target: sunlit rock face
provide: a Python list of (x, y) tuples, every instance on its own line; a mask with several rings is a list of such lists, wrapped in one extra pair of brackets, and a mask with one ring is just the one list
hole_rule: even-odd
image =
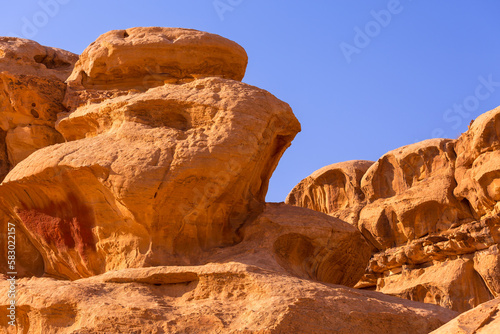
[(361, 179), (368, 169), (375, 162), (360, 160), (355, 160), (329, 165), (318, 170), (297, 184), (287, 197), (285, 202), (292, 205), (304, 207), (325, 213), (346, 221), (356, 226), (359, 219), (359, 213), (362, 208), (366, 204), (365, 197), (361, 189)]
[(479, 116), (457, 140), (443, 139), (432, 139), (399, 148), (384, 155), (376, 162), (368, 166), (361, 176), (346, 178), (345, 164), (351, 165), (358, 162), (347, 162), (324, 167), (305, 179), (294, 188), (287, 198), (288, 203), (313, 209), (337, 217), (342, 217), (356, 226), (373, 246), (373, 254), (364, 277), (356, 286), (360, 288), (368, 288), (417, 301), (433, 303), (462, 312), (498, 296), (498, 267), (499, 259), (497, 245), (500, 241), (499, 197), (497, 184), (500, 179), (500, 109), (498, 108)]
[[(58, 122), (57, 127), (69, 142), (37, 151), (10, 173), (2, 189), (5, 198), (17, 219), (21, 221), (41, 249), (51, 249), (45, 256), (47, 272), (72, 278), (85, 277), (111, 269), (151, 265), (192, 263), (205, 251), (215, 247), (233, 245), (241, 240), (238, 230), (249, 218), (262, 210), (269, 179), (284, 151), (300, 128), (289, 106), (266, 92), (233, 80), (217, 78), (205, 78), (181, 85), (163, 85), (141, 93), (135, 93), (80, 107)], [(57, 233), (61, 236), (56, 238), (47, 230), (58, 224)]]
[(457, 156), (455, 177), (458, 185), (454, 192), (456, 197), (461, 200), (468, 202), (477, 218), (500, 213), (499, 203), (500, 197), (500, 108), (496, 108), (478, 117), (471, 125), (468, 131), (463, 134), (457, 141), (456, 148)]
[(65, 94), (66, 86), (64, 82), (71, 72), (78, 56), (69, 52), (60, 49), (43, 46), (33, 41), (19, 38), (7, 37), (0, 37), (0, 181), (4, 178), (10, 169), (36, 150), (56, 143), (60, 143), (64, 141), (63, 137), (54, 128), (58, 113), (66, 111), (62, 103)]
[(444, 139), (431, 139), (397, 149), (386, 154), (382, 157), (366, 172), (361, 182), (361, 187), (366, 197), (368, 204), (361, 210), (358, 227), (369, 240), (380, 250), (401, 245), (410, 240), (416, 239), (431, 233), (439, 232), (473, 219), (468, 207), (463, 205), (452, 195), (456, 184), (454, 177), (454, 168), (455, 156), (453, 148), (453, 141)]

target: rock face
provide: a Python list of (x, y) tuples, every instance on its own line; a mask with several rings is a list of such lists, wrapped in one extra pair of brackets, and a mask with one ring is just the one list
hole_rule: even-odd
[(102, 35), (85, 50), (80, 57), (72, 74), (68, 79), (68, 92), (65, 103), (73, 109), (89, 101), (96, 102), (115, 96), (126, 94), (130, 90), (144, 91), (152, 87), (162, 86), (166, 83), (184, 83), (207, 77), (216, 77), (241, 81), (244, 76), (248, 60), (245, 50), (237, 44), (220, 36), (204, 32), (188, 29), (154, 27), (146, 28), (139, 27), (125, 30), (114, 30)]
[[(206, 78), (182, 85), (166, 85), (128, 96), (118, 97), (99, 104), (81, 107), (59, 122), (58, 128), (70, 142), (37, 151), (10, 173), (0, 190), (16, 218), (24, 225), (39, 248), (48, 251), (44, 256), (47, 273), (73, 278), (86, 277), (112, 269), (163, 264), (183, 264), (196, 263), (203, 252), (213, 248), (235, 244), (242, 239), (237, 232), (249, 217), (262, 209), (269, 179), (284, 151), (300, 128), (288, 105), (261, 90), (235, 81), (216, 78)], [(55, 232), (50, 232), (52, 224), (62, 224)], [(64, 248), (76, 250), (70, 256)], [(65, 231), (63, 226), (73, 226)]]
[[(191, 267), (163, 267), (126, 269), (72, 282), (43, 278), (22, 279), (18, 282), (17, 333), (72, 333), (76, 334), (105, 333), (301, 333), (307, 334), (330, 333), (428, 333), (455, 317), (457, 313), (432, 305), (417, 303), (369, 291), (362, 291), (339, 286), (318, 283), (277, 273), (254, 266), (231, 262)], [(6, 313), (7, 285), (5, 281), (0, 286), (0, 313)], [(0, 317), (0, 327), (7, 328), (6, 317)]]
[(38, 149), (57, 143), (64, 142), (63, 138), (54, 128), (58, 113), (66, 111), (62, 103), (66, 88), (64, 82), (71, 72), (78, 56), (63, 50), (42, 46), (35, 42), (23, 39), (7, 37), (0, 37), (0, 91), (0, 181), (4, 178), (8, 171), (29, 155)]
[(358, 183), (351, 181), (351, 187), (360, 184), (361, 200), (355, 201), (356, 205), (345, 205), (345, 182), (338, 182), (343, 178), (321, 178), (321, 187), (314, 180), (337, 164), (323, 168), (297, 185), (287, 198), (288, 203), (324, 212), (336, 217), (342, 217), (357, 227), (376, 250), (371, 259), (364, 277), (356, 286), (360, 288), (368, 288), (412, 300), (433, 303), (463, 312), (497, 296), (499, 291), (499, 258), (497, 245), (500, 241), (497, 184), (500, 179), (499, 130), (500, 108), (481, 115), (458, 140), (434, 139), (406, 146), (387, 153), (365, 171)]
[(497, 298), (481, 305), (459, 316), (431, 333), (432, 334), (494, 334), (498, 333), (500, 326), (500, 319), (498, 315), (500, 311), (500, 299)]
[(428, 234), (445, 230), (464, 221), (473, 220), (467, 207), (463, 207), (453, 196), (453, 189), (455, 185), (454, 174), (454, 154), (452, 141), (443, 139), (432, 139), (397, 149), (382, 156), (366, 173), (360, 183), (368, 203), (361, 211), (358, 227), (369, 240), (380, 250), (400, 245)]
[(500, 157), (500, 108), (496, 108), (478, 117), (471, 125), (468, 131), (459, 138), (456, 145), (457, 156), (455, 177), (458, 184), (454, 192), (458, 199), (468, 202), (477, 218), (487, 215), (496, 214), (500, 212), (499, 201), (500, 203), (500, 169), (499, 165)]
[(365, 198), (360, 185), (361, 179), (373, 162), (369, 161), (359, 160), (333, 164), (322, 168), (301, 181), (290, 193), (284, 203), (307, 208), (328, 214), (341, 219), (357, 226), (359, 212), (364, 205)]
[[(101, 99), (77, 106), (68, 103), (71, 112), (60, 114), (56, 127), (68, 142), (38, 150), (11, 171), (0, 188), (6, 220), (15, 222), (29, 243), (21, 245), (34, 258), (43, 258), (43, 266), (38, 262), (24, 268), (27, 275), (43, 273), (57, 278), (76, 279), (93, 276), (115, 269), (167, 265), (195, 265), (211, 262), (239, 261), (245, 263), (257, 263), (263, 268), (308, 279), (353, 286), (361, 277), (370, 256), (370, 248), (358, 230), (345, 222), (310, 210), (283, 205), (265, 205), (265, 198), (269, 179), (284, 151), (301, 128), (289, 106), (267, 92), (231, 79), (241, 79), (246, 65), (246, 55), (239, 46), (218, 36), (184, 29), (137, 28), (119, 32), (114, 31), (102, 36), (82, 54), (67, 84), (74, 88), (82, 71), (88, 73), (80, 88), (100, 94)], [(123, 85), (124, 76), (133, 81), (145, 80), (143, 56), (152, 50), (159, 53), (158, 59), (153, 59), (166, 75), (193, 74), (189, 79), (164, 82), (140, 90)], [(106, 66), (116, 63), (114, 67), (101, 67), (103, 52), (111, 57)], [(120, 91), (117, 95), (105, 95), (113, 91)]]
[(455, 260), (449, 260), (442, 262), (438, 261), (430, 265), (419, 268), (411, 268), (404, 267), (401, 273), (388, 276), (387, 278), (381, 278), (377, 284), (377, 291), (407, 299), (416, 300), (439, 305), (461, 312), (466, 311), (493, 298), (479, 275), (474, 269), (474, 262), (470, 258), (462, 257)]
[(268, 203), (260, 216), (252, 222), (243, 226), (241, 232), (243, 239), (239, 244), (233, 247), (215, 250), (204, 262), (226, 262), (230, 261), (250, 264), (278, 272), (287, 273), (296, 277), (349, 286), (354, 286), (364, 273), (364, 267), (371, 255), (370, 247), (359, 232), (352, 226), (338, 219), (314, 211), (283, 204), (272, 204)]
[[(459, 314), (443, 307), (405, 300), (374, 291), (349, 289), (357, 283), (408, 299), (436, 303), (462, 312), (498, 294), (498, 215), (471, 212), (466, 198), (455, 199), (455, 142), (447, 140), (433, 140), (392, 151), (377, 162), (355, 161), (328, 166), (302, 182), (287, 199), (287, 203), (264, 203), (269, 180), (282, 155), (301, 128), (289, 105), (267, 92), (241, 82), (248, 62), (245, 51), (238, 45), (219, 36), (192, 30), (168, 28), (134, 28), (107, 32), (83, 52), (66, 82), (76, 56), (24, 40), (2, 39), (0, 58), (0, 82), (6, 87), (1, 100), (0, 172), (11, 170), (0, 185), (0, 314), (8, 314), (10, 282), (4, 279), (8, 269), (7, 228), (15, 225), (17, 286), (15, 327), (0, 316), (0, 333), (370, 333), (429, 333)], [(492, 189), (488, 195), (494, 199), (494, 181), (479, 183)]]

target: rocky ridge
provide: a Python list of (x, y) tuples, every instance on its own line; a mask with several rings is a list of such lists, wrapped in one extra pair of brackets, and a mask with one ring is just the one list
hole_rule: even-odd
[[(327, 171), (346, 170), (346, 165), (360, 165), (358, 161), (331, 165), (314, 173), (296, 186), (288, 196), (286, 203), (321, 211), (335, 217), (352, 217), (345, 220), (360, 230), (373, 247), (373, 253), (363, 279), (355, 286), (366, 289), (372, 289), (411, 300), (437, 304), (460, 312), (464, 312), (498, 296), (499, 277), (498, 264), (498, 251), (500, 220), (499, 212), (500, 172), (498, 153), (500, 134), (500, 107), (482, 115), (472, 122), (468, 130), (456, 140), (442, 139), (432, 139), (406, 146), (387, 153), (362, 173), (356, 173), (356, 182), (339, 182), (335, 179), (329, 179), (326, 183), (321, 177)], [(320, 199), (312, 193), (335, 194)]]
[[(0, 99), (2, 124), (9, 124), (9, 131), (40, 124), (50, 129), (55, 139), (38, 142), (29, 149), (6, 138), (4, 155), (0, 156), (6, 175), (0, 187), (0, 272), (8, 272), (6, 239), (7, 223), (16, 224), (16, 269), (17, 273), (16, 322), (12, 327), (3, 316), (0, 321), (0, 333), (272, 333), (295, 332), (310, 333), (351, 332), (426, 333), (451, 320), (458, 313), (438, 306), (408, 301), (378, 293), (351, 289), (362, 277), (371, 255), (371, 246), (356, 228), (337, 217), (286, 204), (264, 203), (269, 179), (282, 155), (301, 128), (290, 107), (267, 92), (242, 82), (248, 58), (242, 47), (220, 36), (188, 29), (152, 27), (111, 31), (101, 36), (78, 57), (62, 50), (43, 47), (31, 41), (7, 38), (0, 44), (1, 56), (10, 62), (0, 75), (19, 75), (19, 79), (46, 80), (51, 88), (20, 86)], [(29, 110), (31, 89), (44, 98), (46, 118)], [(7, 315), (9, 281), (0, 281), (0, 310)], [(29, 143), (38, 139), (35, 132), (29, 132), (17, 142)]]

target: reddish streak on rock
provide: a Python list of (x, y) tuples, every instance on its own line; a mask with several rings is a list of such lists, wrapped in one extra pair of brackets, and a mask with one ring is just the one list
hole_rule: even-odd
[(91, 213), (91, 209), (81, 203), (74, 194), (69, 194), (67, 200), (63, 202), (50, 202), (42, 208), (30, 208), (26, 206), (17, 213), (27, 228), (35, 238), (39, 238), (45, 241), (47, 244), (52, 245), (60, 249), (76, 249), (84, 260), (87, 258), (87, 251), (96, 251), (95, 242), (92, 232), (92, 228), (94, 224)]

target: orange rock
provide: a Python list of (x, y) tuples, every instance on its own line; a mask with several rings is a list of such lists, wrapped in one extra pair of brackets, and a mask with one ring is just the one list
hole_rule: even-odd
[[(439, 327), (456, 316), (455, 312), (433, 305), (418, 303), (381, 294), (376, 292), (356, 290), (340, 286), (314, 282), (277, 273), (254, 266), (231, 262), (223, 264), (208, 264), (203, 266), (142, 268), (108, 272), (102, 275), (71, 282), (44, 278), (20, 279), (17, 288), (17, 332), (30, 333), (131, 333), (135, 332), (152, 333), (314, 333), (416, 333), (427, 333)], [(0, 281), (0, 313), (5, 314), (8, 303), (7, 295), (8, 285), (6, 281)], [(7, 317), (0, 317), (0, 327), (7, 328)]]
[(328, 283), (352, 286), (360, 279), (371, 255), (371, 248), (356, 228), (336, 218), (307, 209), (283, 204), (273, 204), (267, 203), (264, 212), (253, 221), (246, 223), (239, 232), (244, 237), (241, 242), (232, 247), (217, 249), (212, 252), (204, 262), (219, 262), (236, 261), (283, 273), (306, 279), (311, 279)]
[(62, 137), (54, 128), (57, 113), (66, 111), (62, 103), (65, 91), (64, 81), (69, 75), (78, 56), (60, 49), (42, 46), (35, 42), (23, 39), (8, 37), (0, 37), (0, 91), (0, 181), (4, 178), (7, 172), (19, 162), (33, 152), (40, 148), (64, 141)]
[(495, 298), (500, 297), (500, 256), (498, 246), (498, 244), (496, 244), (485, 250), (481, 251), (475, 253), (474, 258), (474, 269), (480, 274), (484, 281)]
[(454, 160), (453, 141), (444, 139), (432, 139), (397, 149), (386, 154), (368, 169), (361, 182), (362, 189), (365, 194), (368, 204), (361, 210), (358, 227), (367, 238), (380, 250), (400, 245), (412, 240), (434, 232), (444, 231), (455, 225), (471, 221), (472, 217), (468, 207), (457, 201), (453, 195), (453, 190), (455, 186), (454, 173)]
[(500, 318), (497, 316), (500, 311), (500, 298), (498, 298), (485, 303), (484, 303), (469, 311), (462, 314), (436, 330), (429, 334), (495, 334), (499, 332), (500, 324)]
[(480, 116), (472, 123), (467, 132), (463, 133), (457, 141), (456, 148), (457, 156), (455, 177), (458, 184), (454, 192), (455, 195), (458, 199), (469, 203), (477, 218), (487, 215), (499, 213), (500, 209), (500, 167), (499, 163), (500, 159), (500, 108), (496, 108)]
[[(35, 248), (22, 227), (13, 220), (4, 212), (0, 210), (0, 278), (10, 272), (15, 272), (17, 273), (16, 277), (21, 277), (42, 276), (44, 273), (44, 266), (43, 259), (39, 251)], [(15, 254), (8, 253), (15, 246)], [(9, 267), (9, 264), (12, 264), (12, 260), (14, 260), (14, 268)]]
[(58, 129), (70, 142), (37, 151), (22, 162), (9, 174), (0, 190), (13, 217), (22, 222), (44, 257), (45, 271), (55, 276), (73, 278), (86, 277), (112, 269), (155, 265), (195, 263), (205, 251), (218, 247), (232, 245), (242, 240), (238, 231), (251, 215), (257, 215), (263, 207), (269, 179), (283, 153), (301, 127), (289, 106), (263, 90), (236, 81), (217, 78), (207, 78), (181, 85), (167, 85), (82, 107), (58, 123)]
[(293, 205), (307, 208), (328, 214), (346, 221), (357, 226), (359, 212), (364, 205), (365, 196), (361, 190), (360, 183), (361, 179), (373, 162), (361, 160), (355, 160), (330, 165), (319, 169), (296, 185), (287, 197), (285, 203)]
[(403, 267), (402, 272), (388, 272), (389, 276), (380, 279), (377, 283), (377, 291), (399, 297), (422, 302), (436, 304), (459, 312), (463, 312), (473, 308), (478, 305), (491, 299), (492, 296), (481, 278), (474, 269), (474, 262), (466, 257), (442, 262), (435, 262), (426, 266), (412, 269)]
[(151, 27), (139, 27), (125, 30), (113, 30), (102, 35), (84, 50), (71, 75), (68, 79), (68, 93), (66, 99), (67, 106), (71, 109), (83, 104), (90, 100), (94, 102), (124, 94), (128, 90), (138, 90), (142, 91), (169, 83), (183, 83), (206, 77), (217, 77), (241, 81), (244, 76), (248, 60), (245, 50), (236, 43), (217, 35), (190, 29)]

